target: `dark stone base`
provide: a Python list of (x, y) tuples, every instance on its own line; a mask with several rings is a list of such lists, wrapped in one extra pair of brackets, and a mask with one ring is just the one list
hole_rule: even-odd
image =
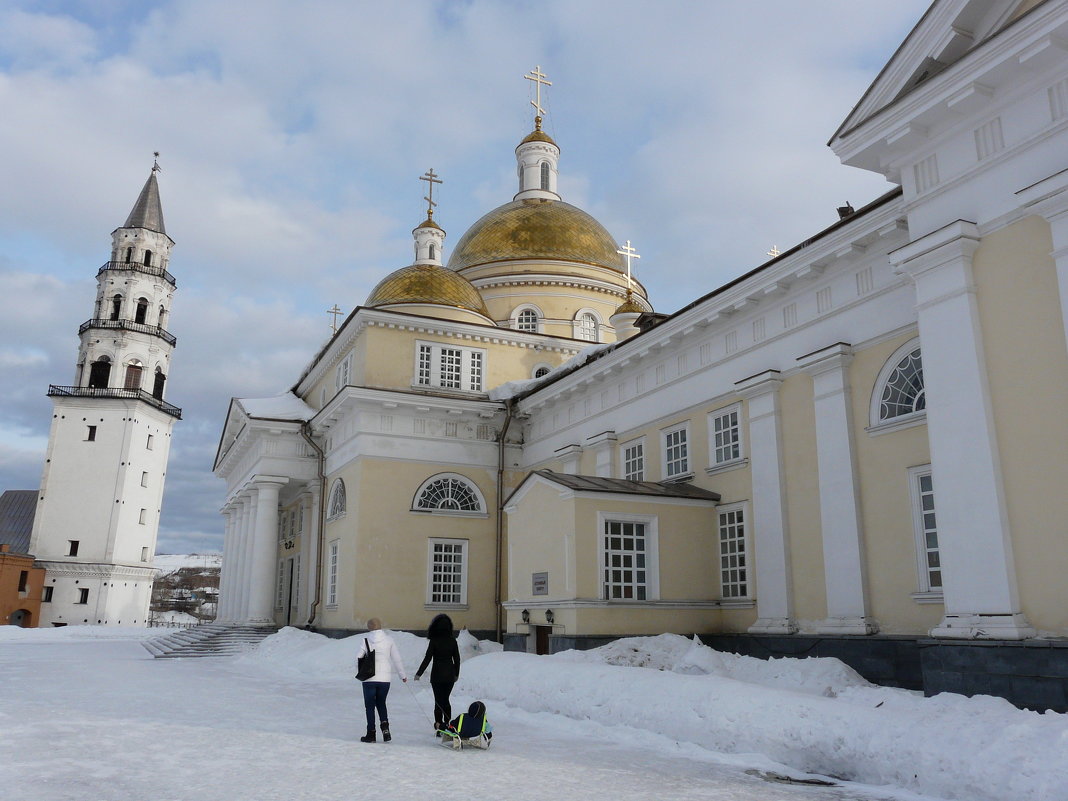
[[(984, 694), (1004, 698), (1020, 708), (1068, 712), (1068, 640), (992, 641), (968, 641), (897, 636), (789, 635), (710, 634), (698, 636), (703, 643), (717, 650), (766, 659), (780, 657), (835, 657), (852, 668), (873, 684), (922, 691), (928, 696), (948, 692), (970, 695)], [(612, 642), (616, 637), (591, 635), (550, 636), (550, 653), (571, 649), (586, 650)], [(511, 633), (504, 636), (504, 650), (526, 652), (528, 644), (528, 635)]]

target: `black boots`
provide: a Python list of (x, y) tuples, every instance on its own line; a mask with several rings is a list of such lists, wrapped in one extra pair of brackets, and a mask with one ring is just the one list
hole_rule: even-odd
[[(381, 729), (383, 737), (384, 742), (391, 742), (391, 736), (388, 722), (381, 722)], [(371, 733), (372, 741), (374, 735), (373, 730)]]
[[(372, 743), (376, 742), (376, 733), (373, 727), (368, 729), (366, 735), (360, 738), (360, 741), (366, 743)], [(387, 731), (384, 726), (384, 731)]]

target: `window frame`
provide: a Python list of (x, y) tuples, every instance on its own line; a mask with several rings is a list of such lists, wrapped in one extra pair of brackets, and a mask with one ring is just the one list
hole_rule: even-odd
[[(463, 609), (468, 608), (468, 595), (469, 583), (468, 578), (470, 555), (470, 540), (460, 538), (432, 537), (428, 538), (427, 561), (426, 608)], [(447, 545), (459, 547), (460, 558), (459, 601), (434, 601), (435, 545)]]
[(350, 384), (353, 356), (350, 352), (346, 357), (341, 360), (338, 365), (335, 372), (335, 390), (339, 391)]
[[(329, 522), (343, 518), (347, 512), (347, 491), (343, 479), (338, 477), (331, 483), (328, 497), (326, 521)], [(340, 492), (342, 508), (335, 512), (335, 496)]]
[[(416, 340), (411, 387), (415, 389), (442, 389), (454, 392), (484, 393), (488, 351), (484, 348), (475, 348), (456, 344), (422, 340)], [(460, 353), (456, 379), (450, 378), (447, 384), (443, 379), (445, 351)], [(455, 380), (459, 386), (451, 385)]]
[(881, 416), (882, 397), (887, 385), (901, 363), (914, 351), (920, 350), (920, 360), (922, 366), (922, 346), (919, 337), (914, 337), (894, 351), (884, 363), (873, 386), (869, 407), (869, 420), (868, 433), (875, 435), (924, 424), (927, 416), (926, 408), (883, 420)]
[[(726, 601), (747, 601), (752, 599), (753, 575), (751, 561), (751, 550), (749, 536), (749, 528), (751, 520), (747, 502), (739, 502), (716, 507), (716, 538), (718, 559), (717, 564), (720, 594), (720, 599)], [(742, 535), (729, 538), (740, 543), (741, 548), (734, 551), (734, 555), (740, 555), (745, 563), (724, 566), (724, 559), (731, 559), (731, 552), (724, 553), (723, 546), (725, 541), (723, 535), (724, 524), (723, 516), (741, 514), (740, 526)], [(745, 571), (745, 578), (733, 581), (724, 576), (731, 570)], [(739, 594), (727, 594), (727, 586), (740, 584), (746, 592)], [(739, 521), (735, 520), (726, 524), (739, 527)]]
[[(594, 343), (599, 343), (605, 325), (600, 315), (593, 308), (582, 308), (576, 312), (572, 321), (573, 331), (573, 338), (577, 340)], [(583, 335), (585, 328), (582, 323), (587, 317), (591, 318), (593, 322), (592, 338)]]
[[(659, 547), (658, 524), (658, 515), (651, 515), (597, 511), (597, 546), (598, 550), (597, 567), (597, 577), (598, 597), (603, 603), (614, 605), (628, 605), (648, 603), (658, 601), (660, 597), (658, 545)], [(604, 572), (612, 568), (606, 561), (608, 554), (605, 547), (606, 527), (609, 523), (637, 523), (645, 526), (645, 568), (646, 575), (644, 599), (615, 599), (607, 597)]]
[[(663, 481), (680, 481), (693, 476), (692, 456), (690, 452), (690, 422), (686, 421), (660, 430)], [(669, 436), (681, 432), (686, 435), (682, 444), (685, 448), (683, 458), (685, 462), (683, 470), (673, 473), (671, 472), (672, 460), (669, 455), (671, 447), (678, 447), (669, 444)]]
[[(543, 325), (544, 315), (541, 309), (533, 304), (522, 304), (513, 309), (510, 319), (510, 327), (514, 330), (526, 333), (542, 333), (543, 329)], [(534, 328), (524, 328), (520, 327), (520, 317), (528, 312), (534, 315)]]
[[(645, 481), (648, 473), (648, 461), (645, 451), (646, 437), (642, 436), (620, 444), (620, 475), (624, 480), (641, 481)], [(635, 448), (640, 448), (641, 452), (639, 456), (641, 462), (640, 477), (635, 478), (627, 473), (627, 464), (628, 462), (627, 451)]]
[[(418, 513), (448, 516), (480, 518), (488, 518), (488, 507), (484, 496), (481, 490), (471, 478), (457, 473), (446, 472), (435, 474), (427, 478), (418, 488), (413, 496), (410, 511)], [(445, 480), (461, 483), (472, 493), (479, 506), (479, 510), (452, 509), (448, 508), (419, 506), (423, 495), (434, 484)]]
[[(917, 592), (913, 594), (913, 599), (920, 603), (936, 603), (942, 601), (944, 592), (944, 580), (940, 549), (938, 542), (937, 495), (933, 485), (933, 473), (931, 464), (913, 466), (907, 469), (910, 505), (914, 536), (917, 572)], [(927, 529), (923, 504), (924, 492), (920, 486), (921, 478), (931, 477), (931, 490), (932, 506), (930, 513), (935, 516), (933, 532), (936, 544), (933, 549), (927, 546)], [(937, 555), (939, 563), (937, 569), (942, 584), (936, 587), (931, 584), (929, 555), (932, 551)]]
[(327, 554), (327, 590), (326, 604), (327, 608), (332, 608), (336, 609), (338, 605), (338, 580), (340, 560), (340, 538), (332, 540), (328, 545)]
[[(712, 473), (747, 463), (745, 432), (742, 404), (738, 402), (709, 412), (707, 416), (709, 449), (709, 467), (705, 472)], [(736, 446), (737, 454), (728, 459), (720, 460), (718, 454), (723, 445), (717, 445), (716, 438), (716, 423), (723, 418), (735, 414), (736, 441), (730, 444)]]

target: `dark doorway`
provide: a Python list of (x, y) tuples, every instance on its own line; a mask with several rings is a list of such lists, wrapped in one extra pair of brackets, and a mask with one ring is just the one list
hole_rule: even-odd
[(111, 366), (110, 362), (104, 359), (92, 363), (90, 369), (89, 388), (108, 388)]
[(550, 646), (550, 637), (552, 630), (552, 626), (535, 626), (535, 653), (538, 655), (547, 655), (551, 653)]
[(286, 578), (285, 626), (291, 625), (292, 610), (293, 604), (293, 593), (294, 563), (295, 559), (287, 559)]
[(31, 622), (31, 614), (28, 610), (20, 609), (12, 613), (9, 617), (9, 624), (14, 626), (25, 627), (29, 627)]

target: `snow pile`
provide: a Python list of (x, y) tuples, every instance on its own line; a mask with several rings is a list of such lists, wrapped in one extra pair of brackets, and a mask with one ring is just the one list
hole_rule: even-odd
[(680, 637), (661, 637), (618, 642), (581, 655), (571, 651), (547, 658), (518, 653), (490, 654), (471, 661), (462, 672), (459, 691), (491, 702), (495, 700), (531, 712), (543, 712), (645, 731), (724, 753), (759, 753), (800, 770), (875, 785), (891, 785), (941, 797), (974, 801), (1003, 801), (1010, 798), (1057, 799), (1068, 798), (1068, 715), (1022, 711), (1000, 698), (942, 695), (928, 700), (912, 692), (871, 686), (844, 667), (828, 669), (829, 660), (779, 659), (763, 670), (743, 658), (699, 653), (705, 647), (693, 642), (684, 651)]
[(290, 390), (279, 395), (266, 398), (246, 398), (236, 399), (250, 417), (281, 420), (304, 421), (310, 420), (316, 412)]
[(165, 629), (129, 626), (73, 625), (69, 626), (46, 628), (23, 628), (16, 626), (0, 626), (0, 643), (12, 642), (54, 643), (82, 640), (110, 640), (147, 639), (167, 633)]
[(617, 343), (600, 343), (584, 347), (574, 356), (541, 377), (529, 379), (506, 382), (489, 390), (487, 394), (490, 400), (506, 400), (530, 389), (539, 384), (543, 383), (595, 358), (600, 352), (615, 348)]
[(585, 662), (594, 662), (620, 666), (645, 667), (691, 675), (714, 675), (772, 687), (790, 689), (812, 694), (833, 697), (845, 688), (873, 686), (840, 660), (832, 658), (783, 658), (766, 660), (720, 651), (704, 646), (696, 636), (691, 640), (677, 634), (663, 634), (655, 637), (636, 637), (617, 640), (602, 647), (586, 651), (567, 651), (554, 655), (556, 659)]

